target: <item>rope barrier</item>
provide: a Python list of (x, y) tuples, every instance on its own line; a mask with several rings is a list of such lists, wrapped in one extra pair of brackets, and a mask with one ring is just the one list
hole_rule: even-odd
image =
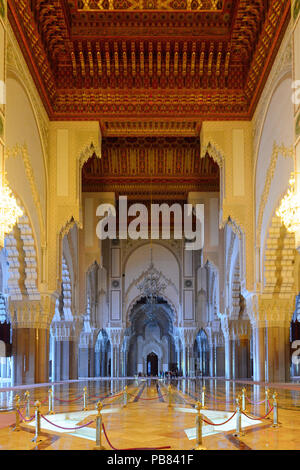
[(261, 420), (266, 419), (268, 415), (270, 415), (274, 408), (273, 406), (270, 410), (265, 416), (261, 417), (252, 417), (248, 415), (243, 411), (242, 410), (242, 414), (243, 414), (248, 418), (252, 420)]
[(213, 421), (208, 421), (203, 418), (202, 419), (206, 424), (214, 426), (221, 426), (226, 424), (234, 418), (237, 413), (237, 411), (234, 412), (234, 413), (229, 419), (222, 423), (218, 423), (218, 424), (211, 422)]
[(21, 410), (17, 410), (22, 420), (23, 421), (28, 423), (32, 422), (35, 417), (35, 415), (33, 415), (33, 417), (28, 419), (22, 415), (23, 414), (19, 411)]
[(78, 397), (77, 397), (74, 399), (69, 400), (59, 399), (59, 398), (54, 396), (54, 399), (60, 402), (65, 403), (71, 403), (79, 400), (83, 398), (83, 395), (82, 395)]
[(118, 449), (113, 446), (108, 437), (104, 423), (102, 423), (102, 426), (105, 437), (108, 443), (112, 450), (116, 450), (114, 451), (121, 450), (159, 450), (168, 449), (172, 448), (170, 446), (166, 446), (149, 448), (145, 447), (146, 448), (130, 448)]
[(266, 400), (263, 400), (259, 402), (255, 403), (256, 402), (251, 402), (251, 400), (247, 397), (246, 396), (247, 401), (252, 405), (260, 405), (266, 402), (264, 401)]
[(65, 430), (77, 430), (81, 429), (90, 425), (95, 421), (93, 420), (83, 425), (76, 427), (68, 428), (60, 426), (54, 423), (53, 423), (47, 419), (44, 415), (41, 415), (42, 418), (51, 425), (60, 429)]

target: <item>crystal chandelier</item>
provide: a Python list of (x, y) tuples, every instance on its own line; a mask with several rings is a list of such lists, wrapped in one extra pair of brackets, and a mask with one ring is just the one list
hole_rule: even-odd
[(295, 186), (296, 181), (294, 173), (289, 182), (290, 187), (285, 195), (281, 201), (279, 209), (276, 211), (276, 215), (279, 217), (286, 228), (288, 232), (293, 233), (297, 232), (300, 228), (300, 196), (297, 192)]
[(23, 212), (19, 207), (15, 198), (12, 194), (12, 192), (7, 183), (5, 177), (3, 170), (0, 177), (0, 249), (4, 247), (4, 241), (5, 235), (11, 232), (19, 217), (23, 216)]
[(154, 266), (153, 262), (152, 251), (151, 247), (151, 258), (149, 267), (147, 272), (143, 280), (137, 287), (141, 291), (142, 296), (146, 298), (147, 304), (153, 305), (157, 303), (158, 297), (162, 295), (166, 288), (166, 284), (162, 281), (160, 273), (158, 273)]

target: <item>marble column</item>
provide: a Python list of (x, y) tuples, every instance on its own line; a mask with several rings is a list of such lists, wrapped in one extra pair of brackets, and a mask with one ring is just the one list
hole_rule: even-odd
[(265, 382), (265, 364), (266, 360), (265, 349), (266, 333), (266, 329), (264, 325), (254, 325), (253, 328), (253, 381), (260, 381)]
[(251, 377), (250, 370), (250, 342), (249, 338), (245, 335), (241, 335), (239, 338), (238, 343), (237, 354), (238, 352), (238, 365), (237, 378), (249, 378)]
[(88, 355), (88, 376), (91, 377), (95, 377), (95, 350), (94, 346), (90, 346), (89, 348)]
[(188, 369), (186, 349), (185, 345), (183, 346), (182, 357), (182, 366), (183, 376), (186, 377), (188, 372), (187, 373)]
[(236, 379), (237, 377), (238, 360), (237, 349), (238, 343), (237, 345), (237, 341), (235, 338), (230, 340), (231, 358), (231, 367), (230, 378), (232, 379)]
[(227, 379), (231, 379), (232, 377), (232, 356), (231, 341), (229, 337), (225, 337), (225, 378)]
[(188, 348), (189, 366), (189, 375), (190, 377), (194, 377), (195, 375), (195, 365), (194, 350), (192, 346), (189, 346)]
[(210, 377), (214, 377), (214, 348), (213, 343), (210, 343), (209, 346), (209, 373)]
[(54, 380), (58, 381), (63, 380), (73, 380), (78, 378), (78, 348), (77, 341), (69, 339), (63, 338), (65, 339), (55, 339), (54, 344)]
[(41, 383), (45, 383), (49, 382), (49, 329), (45, 328), (23, 328), (13, 327), (13, 333), (12, 337), (13, 341), (13, 358), (14, 356), (12, 379), (14, 385)]
[(101, 375), (100, 364), (101, 366), (101, 349), (96, 349), (95, 352), (95, 377), (100, 377)]
[(285, 326), (269, 323), (266, 331), (267, 341), (267, 355), (266, 380), (269, 382), (285, 382), (290, 380), (290, 330), (289, 325), (285, 325)]
[(111, 372), (110, 374), (112, 378), (115, 377), (115, 369), (116, 355), (115, 353), (116, 349), (114, 345), (112, 343), (111, 346)]
[(85, 377), (83, 378), (89, 377), (89, 364), (88, 366), (89, 360), (89, 348), (86, 346), (83, 347), (81, 346), (79, 347), (78, 356), (78, 361), (79, 377)]

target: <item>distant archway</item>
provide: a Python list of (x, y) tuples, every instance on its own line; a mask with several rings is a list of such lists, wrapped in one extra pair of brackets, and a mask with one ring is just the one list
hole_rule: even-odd
[(127, 375), (131, 376), (136, 374), (149, 375), (149, 360), (150, 362), (150, 372), (155, 373), (154, 375), (158, 375), (169, 370), (176, 362), (176, 354), (174, 336), (174, 326), (173, 313), (169, 304), (163, 298), (158, 298), (158, 302), (152, 306), (147, 303), (145, 298), (142, 298), (133, 308), (130, 315), (130, 324), (127, 354)]
[(157, 376), (158, 374), (158, 356), (153, 352), (151, 352), (147, 357), (147, 375), (153, 377)]

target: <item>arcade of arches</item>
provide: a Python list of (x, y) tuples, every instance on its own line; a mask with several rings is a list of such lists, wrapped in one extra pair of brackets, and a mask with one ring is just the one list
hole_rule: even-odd
[[(194, 10), (185, 5), (180, 13), (163, 0), (165, 13), (131, 7), (109, 12), (95, 2), (65, 1), (57, 2), (0, 0), (0, 78), (6, 97), (6, 105), (0, 104), (0, 151), (5, 163), (6, 178), (23, 212), (12, 232), (6, 235), (0, 259), (0, 383), (15, 385), (54, 382), (84, 378), (158, 376), (171, 372), (178, 377), (215, 377), (273, 383), (293, 381), (300, 377), (300, 367), (293, 358), (295, 340), (300, 340), (300, 276), (299, 233), (288, 232), (276, 212), (289, 186), (290, 173), (300, 171), (300, 115), (294, 82), (300, 79), (300, 38), (299, 1), (238, 1), (202, 2)], [(204, 249), (187, 251), (185, 239), (175, 239), (173, 218), (170, 239), (99, 239), (96, 234), (98, 204), (107, 203), (118, 209), (120, 196), (127, 196), (129, 204), (204, 204)], [(140, 286), (152, 271), (163, 284), (163, 288), (150, 306)], [(133, 13), (141, 20), (139, 33), (130, 20)], [(44, 3), (56, 4), (49, 10)]]

